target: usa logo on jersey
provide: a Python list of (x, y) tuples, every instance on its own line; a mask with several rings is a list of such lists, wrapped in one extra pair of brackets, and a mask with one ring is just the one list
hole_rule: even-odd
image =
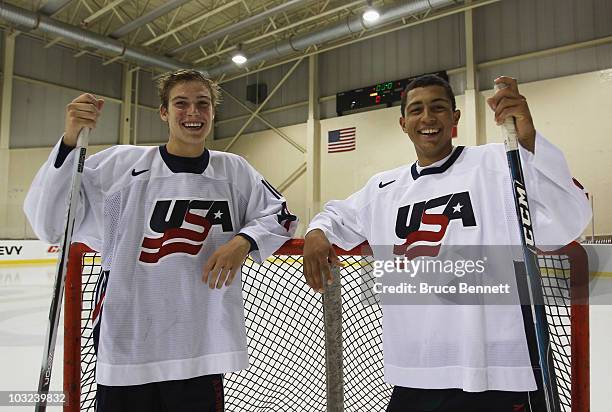
[[(455, 220), (464, 227), (470, 227), (477, 226), (470, 197), (468, 191), (446, 195), (398, 208), (395, 231), (398, 238), (405, 239), (405, 243), (394, 246), (394, 254), (406, 256), (410, 259), (419, 256), (429, 256), (434, 257), (438, 255), (442, 241), (450, 224)], [(422, 230), (422, 225), (438, 226), (438, 230)], [(441, 213), (434, 213), (429, 211), (443, 209)], [(418, 242), (429, 243), (412, 246)]]
[(222, 232), (232, 232), (233, 228), (228, 201), (189, 199), (174, 199), (172, 200), (157, 200), (149, 224), (150, 230), (160, 236), (144, 237), (139, 260), (145, 263), (156, 263), (165, 256), (176, 253), (183, 253), (191, 255), (197, 255), (201, 249), (204, 241), (207, 237), (211, 228), (216, 225), (220, 225)]

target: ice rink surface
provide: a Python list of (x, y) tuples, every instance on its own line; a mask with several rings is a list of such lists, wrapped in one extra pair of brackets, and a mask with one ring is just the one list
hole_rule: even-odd
[[(48, 322), (48, 316), (55, 273), (55, 264), (37, 266), (9, 265), (0, 264), (0, 366), (0, 391), (33, 391), (37, 389), (43, 351), (43, 344)], [(51, 386), (51, 390), (62, 390), (63, 340), (63, 324), (60, 324)], [(10, 406), (12, 407), (0, 406), (0, 411), (19, 410), (33, 410), (33, 407)], [(62, 407), (47, 407), (48, 411), (61, 411)]]

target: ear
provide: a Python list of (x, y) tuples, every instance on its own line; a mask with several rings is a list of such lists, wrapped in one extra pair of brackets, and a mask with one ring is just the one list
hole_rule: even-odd
[(159, 110), (160, 117), (162, 121), (167, 122), (168, 120), (168, 112), (167, 108), (163, 107), (163, 105), (160, 105)]
[(405, 119), (403, 116), (399, 118), (399, 123), (403, 131), (406, 133), (407, 132), (406, 128)]
[(460, 110), (456, 109), (453, 114), (454, 124), (456, 126), (458, 124), (461, 114)]

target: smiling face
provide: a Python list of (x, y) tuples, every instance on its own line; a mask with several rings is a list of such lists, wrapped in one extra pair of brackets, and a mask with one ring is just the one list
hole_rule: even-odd
[(162, 120), (168, 123), (169, 131), (169, 138), (167, 149), (169, 153), (181, 156), (194, 157), (201, 155), (205, 147), (205, 139), (211, 133), (214, 116), (214, 108), (212, 103), (210, 90), (205, 83), (196, 80), (178, 83), (170, 89), (167, 108), (162, 105), (160, 109), (160, 116)]
[(436, 85), (418, 87), (409, 91), (406, 97), (406, 105), (404, 116), (400, 118), (400, 124), (404, 132), (408, 134), (414, 145), (420, 165), (427, 166), (449, 155), (452, 150), (452, 128), (458, 124), (460, 116), (460, 110), (453, 110), (451, 101), (444, 87)]

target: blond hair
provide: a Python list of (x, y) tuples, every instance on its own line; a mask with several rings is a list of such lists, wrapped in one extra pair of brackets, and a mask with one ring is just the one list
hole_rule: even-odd
[(211, 102), (214, 108), (221, 102), (221, 90), (218, 84), (212, 80), (205, 77), (199, 71), (191, 69), (181, 69), (165, 74), (159, 78), (157, 83), (158, 87), (158, 94), (161, 102), (161, 106), (166, 109), (168, 108), (170, 92), (173, 87), (180, 83), (195, 81), (202, 82), (209, 90), (211, 97)]

